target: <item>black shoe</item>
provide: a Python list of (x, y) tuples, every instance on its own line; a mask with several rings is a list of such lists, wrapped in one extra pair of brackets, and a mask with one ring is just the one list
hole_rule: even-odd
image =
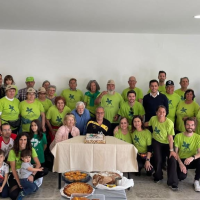
[(172, 185), (173, 186), (168, 186), (174, 191), (178, 191), (179, 190), (178, 186)]

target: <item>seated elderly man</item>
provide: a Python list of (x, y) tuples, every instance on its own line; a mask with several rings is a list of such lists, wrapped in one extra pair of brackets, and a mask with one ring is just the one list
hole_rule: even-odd
[(80, 131), (80, 135), (85, 135), (86, 133), (86, 127), (88, 120), (89, 122), (90, 116), (89, 109), (88, 111), (85, 107), (85, 104), (81, 101), (76, 103), (76, 109), (74, 109), (71, 113), (75, 116), (76, 122), (76, 126)]
[(111, 129), (111, 125), (109, 121), (108, 120), (104, 118), (104, 113), (105, 115), (104, 108), (102, 107), (97, 107), (96, 112), (96, 117), (88, 121), (87, 126), (87, 133), (99, 133), (101, 134), (113, 136)]

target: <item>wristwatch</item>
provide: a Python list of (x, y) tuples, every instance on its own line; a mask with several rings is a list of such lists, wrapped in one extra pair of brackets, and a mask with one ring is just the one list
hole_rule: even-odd
[(146, 158), (147, 159), (145, 160), (150, 162), (150, 159)]
[(194, 158), (195, 161), (195, 155), (191, 156)]

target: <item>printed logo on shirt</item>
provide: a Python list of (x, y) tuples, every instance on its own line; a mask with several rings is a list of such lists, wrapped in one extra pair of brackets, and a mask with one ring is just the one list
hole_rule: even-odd
[(160, 130), (156, 127), (155, 127), (154, 131), (156, 134), (160, 134)]
[(129, 115), (132, 119), (134, 115), (134, 113), (133, 108), (131, 107), (130, 106)]
[(62, 118), (58, 116), (57, 116), (56, 120), (58, 123), (62, 123)]
[(185, 149), (182, 150), (186, 151), (190, 151), (190, 146), (189, 148), (190, 144), (185, 142), (186, 141), (183, 141), (183, 145), (181, 146)]
[(188, 113), (186, 111), (187, 109), (183, 107), (181, 110), (182, 115), (184, 113)]
[(112, 99), (111, 101), (108, 97), (106, 101), (107, 105), (112, 105)]
[(181, 100), (184, 101), (185, 99), (183, 98), (185, 97), (181, 95)]
[(74, 95), (70, 94), (69, 95), (69, 99), (71, 100), (75, 100)]
[(140, 144), (139, 137), (138, 138), (135, 134), (134, 140), (135, 142), (136, 143)]
[(14, 106), (9, 105), (9, 108), (11, 112), (14, 111), (16, 112), (14, 108)]
[(39, 139), (32, 138), (31, 141), (31, 143), (33, 147), (37, 147), (38, 143), (39, 143), (38, 140)]
[(33, 108), (30, 108), (28, 106), (26, 111), (28, 114), (33, 113), (34, 113), (33, 110)]

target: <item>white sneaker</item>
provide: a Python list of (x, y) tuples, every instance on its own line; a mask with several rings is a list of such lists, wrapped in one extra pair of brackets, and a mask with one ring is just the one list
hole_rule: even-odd
[(194, 183), (194, 189), (196, 192), (200, 192), (200, 185), (198, 180), (195, 180)]
[(41, 186), (43, 181), (43, 177), (39, 178), (38, 179), (34, 181), (37, 186), (40, 187)]

